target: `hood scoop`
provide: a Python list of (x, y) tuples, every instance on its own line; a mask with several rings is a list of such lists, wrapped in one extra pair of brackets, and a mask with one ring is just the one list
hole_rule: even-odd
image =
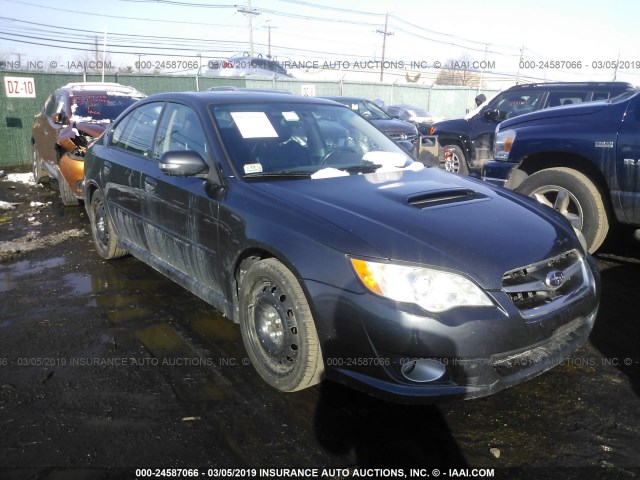
[(458, 189), (452, 189), (440, 190), (417, 194), (409, 197), (407, 201), (409, 205), (419, 208), (428, 208), (448, 205), (457, 203), (488, 199), (489, 197), (469, 189), (460, 188)]

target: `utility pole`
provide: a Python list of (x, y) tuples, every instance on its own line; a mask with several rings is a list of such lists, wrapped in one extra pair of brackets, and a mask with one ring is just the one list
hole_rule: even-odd
[(253, 41), (253, 25), (252, 20), (254, 15), (259, 15), (259, 12), (258, 12), (252, 8), (251, 0), (247, 0), (247, 7), (242, 7), (237, 9), (237, 11), (246, 15), (248, 19), (249, 39), (249, 52), (250, 56), (254, 56)]
[[(269, 25), (265, 26), (268, 30), (268, 49), (267, 58), (271, 59), (272, 58), (271, 51), (271, 30), (275, 28), (275, 29), (279, 28)], [(271, 20), (267, 20), (268, 23)]]
[(524, 49), (525, 49), (524, 45), (523, 45), (520, 51), (520, 55), (517, 72), (516, 77), (516, 85), (519, 84), (520, 66), (522, 64), (524, 55)]
[(383, 81), (384, 67), (385, 56), (386, 44), (386, 37), (394, 34), (387, 31), (388, 25), (388, 11), (385, 16), (385, 21), (384, 30), (376, 30), (376, 33), (379, 33), (383, 35), (382, 57), (381, 62), (380, 79), (381, 83)]

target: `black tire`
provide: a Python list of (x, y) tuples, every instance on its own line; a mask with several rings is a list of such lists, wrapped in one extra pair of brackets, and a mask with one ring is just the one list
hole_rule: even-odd
[(77, 206), (80, 204), (80, 200), (78, 198), (73, 192), (64, 177), (60, 173), (58, 181), (60, 194), (62, 201), (65, 206)]
[(96, 191), (91, 198), (89, 213), (92, 235), (97, 252), (104, 259), (113, 259), (121, 257), (127, 254), (127, 251), (117, 246), (118, 237), (115, 230), (107, 209), (105, 205), (103, 196), (100, 191)]
[(455, 145), (448, 145), (443, 148), (450, 150), (452, 154), (451, 159), (444, 162), (444, 169), (451, 172), (466, 175), (469, 173), (467, 164), (465, 156), (461, 148)]
[(603, 194), (600, 190), (590, 179), (580, 172), (569, 168), (560, 167), (542, 170), (529, 176), (516, 190), (537, 200), (564, 215), (574, 227), (581, 231), (585, 239), (590, 253), (594, 253), (602, 244), (609, 229), (609, 220)]
[(302, 288), (294, 275), (278, 260), (271, 258), (255, 262), (250, 266), (241, 281), (239, 292), (240, 312), (240, 325), (243, 341), (248, 355), (256, 371), (269, 385), (283, 392), (292, 392), (313, 386), (321, 381), (324, 368), (321, 350), (312, 314)]
[(31, 145), (32, 170), (34, 181), (36, 184), (49, 182), (50, 178), (49, 175), (42, 169), (40, 157), (34, 142), (32, 142)]

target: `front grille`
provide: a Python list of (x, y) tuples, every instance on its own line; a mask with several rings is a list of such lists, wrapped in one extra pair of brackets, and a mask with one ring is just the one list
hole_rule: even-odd
[(590, 277), (584, 259), (576, 249), (552, 258), (533, 264), (506, 272), (503, 276), (502, 289), (510, 298), (515, 306), (522, 312), (523, 316), (528, 317), (542, 314), (559, 307), (567, 297), (584, 287), (589, 287)]
[(393, 140), (396, 141), (405, 141), (414, 142), (417, 137), (415, 134), (400, 133), (396, 133), (390, 132), (386, 134)]

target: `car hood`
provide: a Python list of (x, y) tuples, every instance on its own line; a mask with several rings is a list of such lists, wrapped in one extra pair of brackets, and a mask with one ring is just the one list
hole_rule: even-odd
[[(386, 259), (432, 266), (467, 273), (486, 289), (501, 289), (503, 273), (545, 259), (580, 246), (571, 228), (550, 210), (545, 210), (529, 199), (476, 181), (435, 169), (425, 169), (417, 172), (402, 171), (330, 178), (254, 183), (255, 188), (284, 202), (303, 213), (306, 218), (320, 218), (357, 237), (364, 243), (373, 247)], [(352, 245), (334, 246), (350, 254), (359, 255)]]
[(97, 137), (101, 135), (109, 125), (109, 123), (100, 123), (80, 122), (76, 122), (75, 126), (77, 130), (94, 137)]
[(394, 119), (370, 119), (371, 123), (379, 129), (385, 132), (394, 133), (398, 133), (415, 134), (415, 127), (411, 124), (400, 120)]
[(604, 100), (595, 102), (587, 102), (575, 105), (555, 107), (545, 109), (518, 116), (504, 121), (500, 125), (500, 130), (526, 122), (567, 117), (576, 117), (596, 114), (612, 104)]
[(439, 121), (442, 121), (442, 118), (434, 117), (425, 117), (418, 116), (410, 118), (412, 121), (418, 123), (424, 123), (433, 124)]
[(469, 120), (462, 118), (454, 119), (440, 121), (433, 124), (434, 131), (433, 134), (436, 135), (440, 134), (441, 132), (454, 133), (460, 132), (461, 133), (467, 133), (470, 129), (470, 125)]

